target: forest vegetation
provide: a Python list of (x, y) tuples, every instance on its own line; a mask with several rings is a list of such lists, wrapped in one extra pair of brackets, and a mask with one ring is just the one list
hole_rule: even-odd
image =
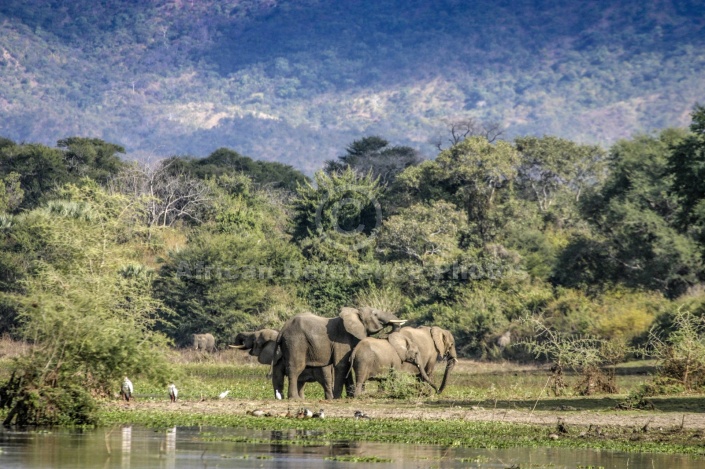
[[(647, 354), (670, 360), (685, 356), (670, 374), (682, 390), (705, 387), (705, 352), (703, 329), (705, 302), (703, 257), (705, 245), (705, 107), (695, 106), (688, 129), (671, 128), (618, 141), (607, 150), (556, 137), (518, 137), (512, 141), (469, 134), (442, 149), (434, 159), (424, 161), (413, 148), (393, 145), (380, 135), (355, 140), (311, 179), (289, 166), (250, 159), (223, 147), (204, 159), (176, 156), (154, 163), (128, 162), (123, 147), (95, 138), (71, 137), (59, 140), (55, 146), (0, 140), (0, 331), (33, 344), (32, 352), (17, 359), (11, 378), (0, 388), (0, 402), (29, 421), (77, 421), (127, 373), (162, 382), (172, 371), (164, 353), (168, 346), (188, 346), (191, 333), (211, 332), (223, 348), (241, 331), (280, 326), (294, 314), (308, 310), (330, 317), (349, 304), (389, 309), (412, 324), (435, 324), (453, 332), (461, 356), (485, 359), (550, 359), (565, 367), (600, 366)], [(597, 343), (604, 352), (595, 362), (572, 365), (566, 349)], [(498, 347), (497, 339), (509, 331), (513, 342), (527, 346)], [(36, 404), (48, 400), (49, 410)]]

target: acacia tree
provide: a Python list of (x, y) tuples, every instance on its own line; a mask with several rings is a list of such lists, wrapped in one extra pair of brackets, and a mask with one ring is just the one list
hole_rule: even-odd
[(491, 143), (498, 139), (504, 134), (505, 130), (501, 123), (496, 121), (487, 121), (483, 122), (471, 117), (460, 119), (445, 119), (443, 122), (447, 130), (447, 135), (443, 136), (438, 136), (430, 142), (440, 151), (455, 145), (470, 137), (483, 137)]

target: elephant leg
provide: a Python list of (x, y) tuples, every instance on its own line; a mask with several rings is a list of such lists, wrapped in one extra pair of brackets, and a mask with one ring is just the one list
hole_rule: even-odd
[(369, 377), (369, 373), (361, 370), (355, 370), (355, 386), (354, 397), (360, 397), (364, 392), (364, 387), (365, 383)]
[(294, 364), (290, 363), (287, 367), (286, 373), (289, 379), (288, 386), (288, 399), (301, 399), (301, 396), (299, 394), (299, 385), (298, 383), (300, 375), (305, 367), (298, 367)]
[(347, 378), (350, 367), (349, 361), (345, 360), (333, 369), (333, 398), (338, 399), (342, 398), (342, 394)]
[(326, 400), (332, 400), (334, 397), (333, 387), (334, 379), (333, 366), (331, 365), (320, 368), (319, 382), (323, 387)]
[(345, 387), (347, 397), (355, 397), (357, 394), (355, 380), (354, 380), (351, 372), (348, 372), (348, 375), (346, 376)]
[(283, 394), (284, 381), (285, 373), (285, 366), (282, 360), (281, 360), (272, 367), (271, 372), (271, 376), (274, 393), (276, 399), (281, 399)]

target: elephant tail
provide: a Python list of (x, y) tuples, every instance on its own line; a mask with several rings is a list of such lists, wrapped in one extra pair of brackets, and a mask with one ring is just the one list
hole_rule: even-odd
[(346, 375), (346, 378), (350, 377), (351, 374), (353, 370), (353, 367), (357, 349), (357, 347), (355, 347), (352, 351), (350, 355), (349, 361), (350, 365), (348, 368), (348, 371)]

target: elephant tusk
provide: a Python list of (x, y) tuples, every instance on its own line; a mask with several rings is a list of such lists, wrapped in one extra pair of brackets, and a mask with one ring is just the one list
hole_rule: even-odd
[(244, 349), (247, 347), (244, 345), (227, 345), (231, 348), (240, 349)]
[(404, 324), (408, 321), (406, 320), (390, 320), (389, 323), (397, 325), (395, 324), (402, 325)]

